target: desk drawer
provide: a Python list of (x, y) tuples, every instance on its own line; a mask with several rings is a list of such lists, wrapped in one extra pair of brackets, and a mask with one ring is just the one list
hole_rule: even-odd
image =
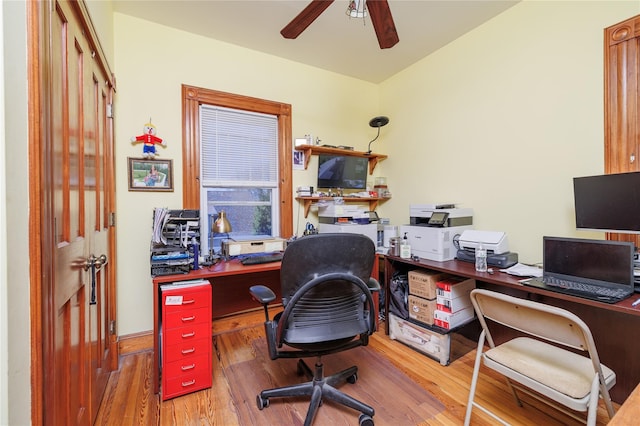
[(178, 376), (165, 379), (163, 375), (162, 386), (162, 399), (165, 400), (199, 390), (210, 388), (212, 385), (212, 375), (210, 370), (206, 371), (202, 370), (197, 372), (189, 373)]
[(210, 355), (212, 343), (211, 338), (202, 339), (182, 342), (178, 344), (164, 345), (163, 358), (163, 364), (175, 361), (196, 357), (200, 355)]
[(212, 320), (210, 308), (208, 306), (197, 309), (188, 309), (170, 312), (163, 318), (163, 329), (168, 330), (189, 325), (193, 326), (197, 324), (206, 323), (210, 325)]
[(193, 324), (182, 327), (176, 328), (165, 329), (163, 334), (164, 344), (165, 348), (177, 344), (190, 342), (201, 339), (206, 338), (211, 342), (211, 322), (204, 322), (197, 324)]
[(176, 378), (186, 374), (190, 374), (211, 373), (211, 354), (201, 354), (198, 356), (190, 357), (186, 357), (177, 361), (164, 363), (165, 365), (162, 373), (164, 378)]
[(168, 287), (170, 288), (163, 287), (162, 292), (162, 305), (163, 315), (167, 315), (173, 312), (177, 312), (187, 309), (197, 309), (209, 307), (211, 306), (211, 285), (204, 285), (191, 287), (181, 288), (178, 286), (175, 288)]

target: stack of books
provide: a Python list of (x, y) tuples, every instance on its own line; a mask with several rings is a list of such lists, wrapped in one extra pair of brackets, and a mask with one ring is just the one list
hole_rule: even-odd
[(312, 196), (313, 192), (313, 187), (311, 186), (299, 186), (297, 189), (297, 197), (308, 197)]

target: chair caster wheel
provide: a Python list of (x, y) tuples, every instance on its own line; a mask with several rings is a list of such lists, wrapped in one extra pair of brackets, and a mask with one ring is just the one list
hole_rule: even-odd
[(259, 395), (258, 394), (256, 400), (259, 410), (261, 410), (269, 406), (269, 399), (267, 398), (263, 398)]
[(361, 414), (359, 417), (359, 426), (374, 426), (374, 422), (371, 416), (369, 416), (365, 414)]
[(347, 382), (351, 384), (355, 384), (356, 383), (358, 378), (357, 373), (356, 373), (348, 377), (347, 378)]

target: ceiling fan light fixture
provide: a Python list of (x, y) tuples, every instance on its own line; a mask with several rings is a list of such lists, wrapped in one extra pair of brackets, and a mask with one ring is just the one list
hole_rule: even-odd
[(346, 14), (352, 18), (362, 18), (364, 19), (367, 15), (366, 4), (366, 0), (351, 0), (347, 9)]

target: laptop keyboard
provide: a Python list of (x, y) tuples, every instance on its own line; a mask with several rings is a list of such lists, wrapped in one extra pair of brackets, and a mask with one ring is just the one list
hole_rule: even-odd
[(560, 279), (552, 277), (543, 277), (542, 279), (545, 284), (549, 286), (571, 291), (576, 293), (576, 295), (589, 296), (593, 296), (589, 298), (599, 299), (621, 300), (627, 297), (632, 293), (630, 290), (615, 288), (611, 288), (580, 282)]

